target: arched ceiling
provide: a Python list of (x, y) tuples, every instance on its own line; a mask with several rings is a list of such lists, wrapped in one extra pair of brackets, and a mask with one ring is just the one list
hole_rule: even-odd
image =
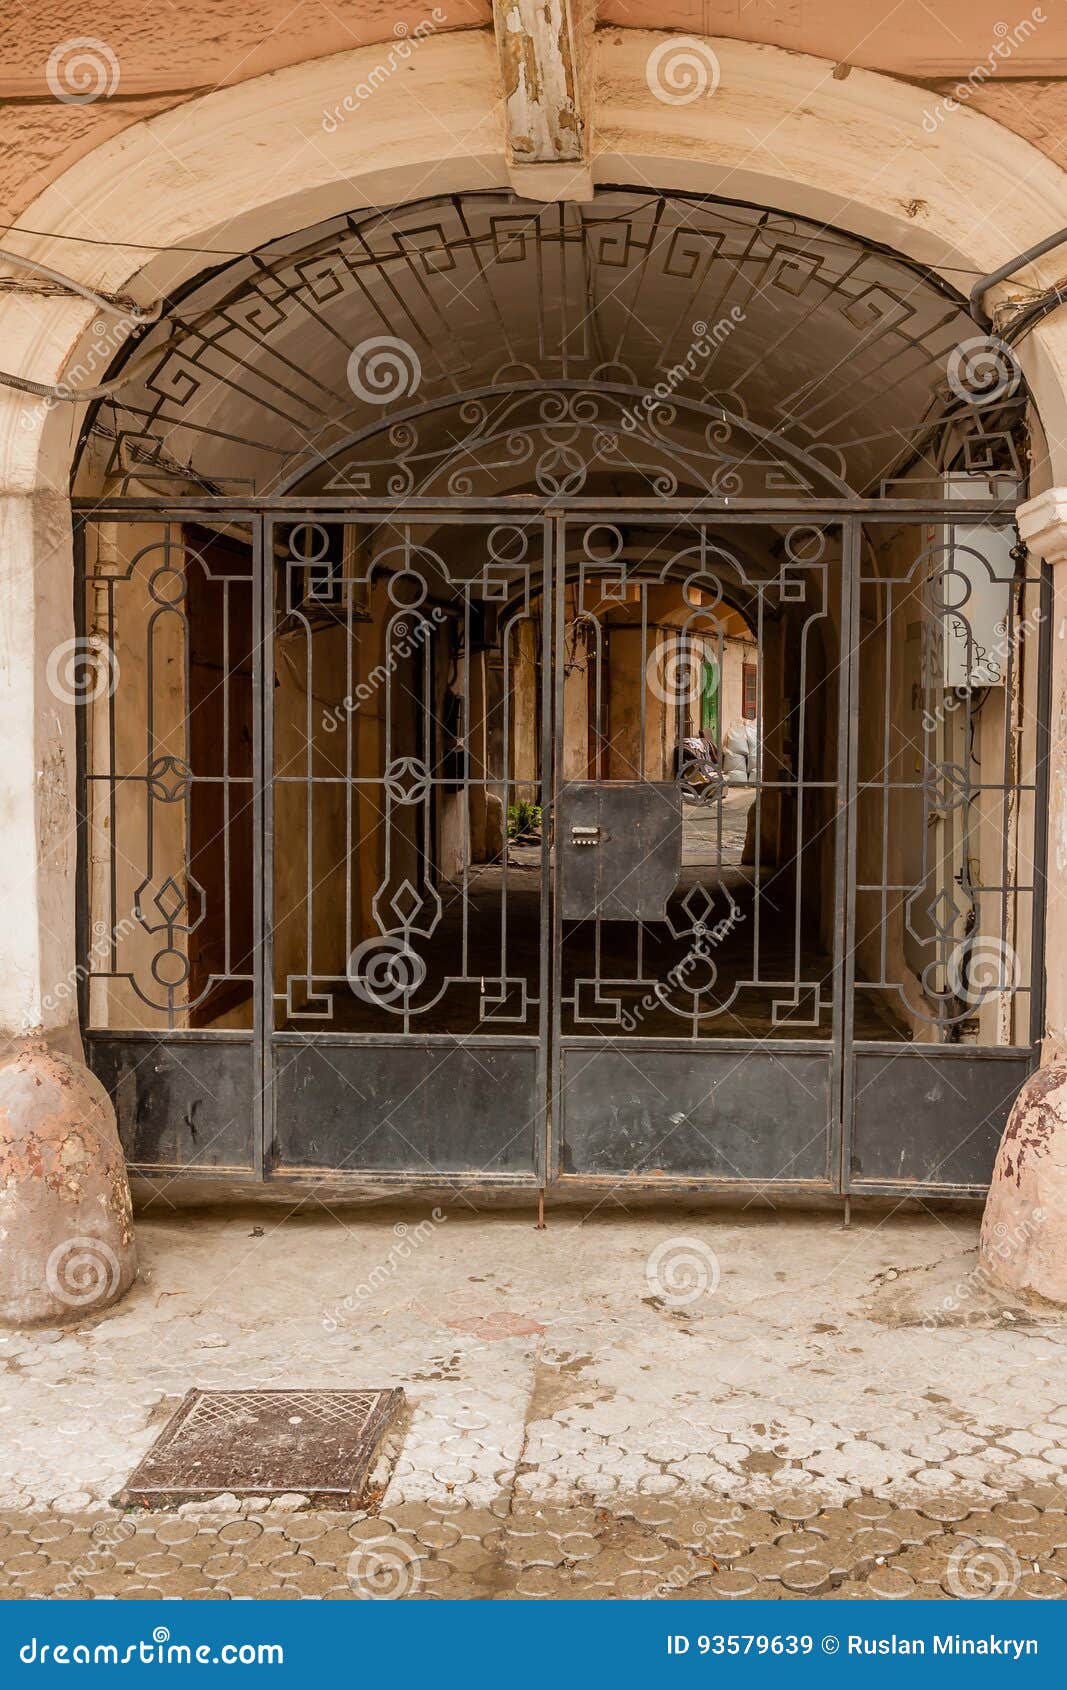
[(1006, 467), (1018, 377), (968, 362), (978, 331), (958, 300), (919, 269), (837, 230), (730, 202), (609, 188), (587, 204), (532, 204), (498, 192), (443, 198), (333, 220), (223, 267), (199, 282), (131, 354), (122, 392), (96, 409), (90, 427), (111, 489), (124, 479), (258, 496), (291, 489), (375, 494), (696, 490), (727, 496), (878, 491), (887, 478), (919, 460), (933, 481), (952, 453), (953, 467)]

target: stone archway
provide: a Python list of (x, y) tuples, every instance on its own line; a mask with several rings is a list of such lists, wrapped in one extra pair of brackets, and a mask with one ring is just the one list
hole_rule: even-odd
[[(503, 185), (514, 178), (494, 43), (486, 31), (463, 31), (423, 42), (405, 75), (381, 86), (358, 122), (323, 123), (377, 61), (374, 47), (307, 64), (207, 96), (132, 128), (74, 165), (30, 205), (8, 245), (102, 293), (150, 302), (188, 282), (212, 251), (243, 250), (351, 206), (398, 203), (438, 190)], [(649, 90), (648, 54), (669, 37), (624, 30), (597, 37), (595, 101), (587, 116), (589, 180), (721, 193), (837, 224), (933, 266), (988, 271), (1067, 221), (1067, 176), (1024, 141), (970, 111), (932, 137), (922, 131), (923, 95), (904, 84), (860, 70), (838, 82), (825, 62), (737, 42), (714, 43), (721, 73), (713, 104), (665, 105)], [(52, 986), (74, 972), (73, 704), (50, 684), (55, 653), (72, 641), (68, 483), (79, 413), (5, 390), (0, 405), (0, 452), (12, 677), (3, 723), (11, 748), (4, 848), (26, 868), (27, 895), (6, 931), (1, 1020), (15, 1041), (41, 1032), (54, 1046), (77, 1052), (78, 1034), (68, 995), (57, 1007)], [(55, 384), (88, 367), (91, 383), (103, 374), (92, 328), (99, 315), (87, 299), (56, 293), (5, 297), (1, 317), (9, 366), (34, 383)], [(1021, 353), (1048, 446), (1048, 461), (1035, 471), (1035, 489), (1067, 484), (1067, 325), (1057, 318), (1038, 327)], [(113, 232), (115, 247), (70, 245), (71, 206), (91, 207), (97, 232)], [(1067, 1024), (1067, 1004), (1053, 978), (1048, 1017), (1056, 1039)], [(577, 169), (552, 178), (551, 197), (586, 191)], [(137, 207), (139, 249), (128, 246), (130, 204)], [(122, 328), (105, 339), (104, 361), (125, 339)], [(1054, 798), (1052, 825), (1058, 838), (1063, 804)]]

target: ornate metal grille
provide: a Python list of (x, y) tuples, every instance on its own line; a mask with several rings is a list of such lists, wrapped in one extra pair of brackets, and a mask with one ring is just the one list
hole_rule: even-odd
[[(437, 525), (407, 521), (338, 525), (309, 520), (273, 525), (279, 562), (274, 649), (281, 655), (273, 710), (273, 801), (275, 837), (284, 834), (293, 847), (275, 867), (276, 1018), (279, 1029), (296, 1030), (323, 1022), (352, 1031), (537, 1033), (543, 1001), (537, 948), (524, 928), (539, 932), (545, 844), (532, 854), (532, 876), (505, 853), (506, 816), (521, 801), (540, 810), (545, 803), (537, 724), (543, 720), (545, 524), (539, 521), (465, 520)], [(318, 583), (315, 577), (332, 544), (338, 567)]]
[(90, 683), (83, 691), (83, 1014), (93, 1064), (113, 1091), (130, 1160), (142, 1166), (533, 1186), (555, 1179), (959, 1192), (980, 1190), (1009, 1101), (1031, 1064), (1040, 1023), (1041, 833), (1047, 625), (1040, 568), (1011, 545), (1024, 391), (1007, 349), (982, 339), (942, 283), (845, 235), (744, 206), (614, 189), (587, 206), (531, 206), (491, 193), (346, 218), (292, 238), (203, 280), (130, 358), (124, 390), (92, 419), (114, 493), (80, 504), (78, 601)]
[[(672, 1037), (830, 1035), (834, 1004), (832, 928), (804, 931), (804, 905), (817, 909), (819, 885), (836, 881), (841, 660), (842, 536), (840, 526), (790, 525), (782, 536), (748, 523), (741, 529), (684, 520), (571, 525), (567, 553), (574, 555), (557, 643), (583, 649), (585, 664), (557, 682), (557, 767), (572, 770), (595, 741), (583, 779), (611, 795), (618, 806), (619, 874), (636, 875), (625, 812), (647, 785), (660, 794), (661, 817), (645, 820), (643, 920), (604, 920), (595, 900), (563, 935), (561, 1011), (566, 1029)], [(742, 730), (741, 670), (753, 663), (766, 699), (760, 732)], [(705, 674), (721, 697), (716, 736), (703, 734), (698, 711)], [(586, 694), (592, 729), (567, 702), (576, 685)], [(730, 743), (752, 742), (730, 768)], [(569, 840), (561, 839), (565, 873)]]
[(252, 546), (197, 524), (125, 521), (89, 525), (83, 601), (91, 676), (74, 679), (85, 702), (87, 749), (85, 820), (88, 880), (100, 919), (93, 924), (88, 1014), (95, 1024), (173, 1030), (208, 1025), (226, 1013), (236, 1025), (251, 1027), (255, 923), (253, 913), (255, 806), (253, 719), (259, 655)]
[[(133, 1159), (145, 1165), (320, 1167), (431, 1181), (442, 1172), (494, 1182), (632, 1177), (815, 1185), (831, 1189), (976, 1190), (1039, 1029), (1040, 833), (1047, 600), (996, 505), (961, 504), (926, 512), (768, 516), (630, 510), (624, 519), (450, 510), (413, 516), (304, 507), (272, 512), (115, 512), (85, 524), (84, 606), (103, 684), (85, 708), (86, 1020), (94, 1063), (113, 1089)], [(757, 721), (746, 722), (744, 680), (756, 672)]]
[(360, 497), (484, 496), (530, 489), (558, 497), (612, 491), (624, 476), (636, 494), (710, 493), (716, 496), (829, 496), (883, 491), (920, 456), (933, 482), (947, 469), (1019, 471), (1014, 438), (1020, 395), (1017, 371), (1006, 370), (945, 286), (931, 274), (836, 231), (774, 212), (691, 196), (601, 189), (590, 206), (528, 204), (493, 192), (343, 217), (224, 267), (198, 286), (136, 349), (121, 396), (97, 408), (93, 430), (106, 451), (109, 487), (253, 494), (334, 492)]

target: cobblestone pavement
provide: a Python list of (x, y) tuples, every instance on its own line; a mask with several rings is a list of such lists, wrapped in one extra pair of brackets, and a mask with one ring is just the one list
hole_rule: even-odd
[(1028, 1496), (992, 1505), (950, 1495), (905, 1508), (868, 1496), (824, 1509), (800, 1495), (756, 1509), (713, 1499), (681, 1505), (666, 1497), (642, 1496), (629, 1505), (538, 1507), (522, 1503), (477, 1510), (405, 1503), (373, 1515), (308, 1512), (218, 1515), (110, 1514), (106, 1517), (7, 1517), (0, 1521), (0, 1593), (7, 1597), (186, 1598), (613, 1599), (846, 1597), (850, 1598), (1067, 1597), (1067, 1490), (1035, 1489)]
[[(977, 1218), (956, 1212), (860, 1214), (847, 1232), (836, 1214), (657, 1212), (550, 1213), (547, 1233), (535, 1231), (530, 1213), (471, 1214), (460, 1192), (430, 1211), (338, 1213), (266, 1210), (141, 1216), (141, 1279), (120, 1307), (59, 1330), (0, 1334), (0, 1557), (10, 1593), (43, 1594), (61, 1584), (73, 1594), (349, 1594), (349, 1558), (370, 1533), (387, 1533), (415, 1595), (635, 1594), (942, 1593), (968, 1556), (966, 1576), (1004, 1579), (1023, 1596), (1067, 1594), (1067, 1325), (1063, 1313), (998, 1298), (976, 1270)], [(403, 1387), (407, 1407), (374, 1475), (380, 1502), (373, 1521), (314, 1513), (118, 1515), (113, 1499), (191, 1386), (218, 1389)]]

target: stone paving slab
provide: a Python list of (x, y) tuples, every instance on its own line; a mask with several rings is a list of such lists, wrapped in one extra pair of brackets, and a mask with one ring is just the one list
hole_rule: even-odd
[[(527, 1214), (471, 1215), (458, 1193), (452, 1205), (402, 1217), (265, 1211), (140, 1218), (141, 1278), (111, 1313), (50, 1331), (0, 1333), (0, 1581), (8, 1598), (50, 1595), (480, 1598), (914, 1598), (997, 1593), (1040, 1599), (1067, 1595), (1067, 1318), (995, 1298), (974, 1271), (977, 1217), (957, 1213), (861, 1215), (847, 1232), (833, 1215), (694, 1213), (551, 1215), (544, 1234)], [(368, 1384), (402, 1388), (406, 1406), (372, 1479), (374, 1507), (367, 1516), (310, 1509), (299, 1496), (121, 1514), (115, 1498), (188, 1389), (357, 1389)], [(688, 1268), (680, 1278), (661, 1270), (665, 1260)]]
[[(1063, 1314), (997, 1302), (976, 1272), (977, 1216), (958, 1213), (861, 1215), (847, 1232), (833, 1214), (670, 1212), (649, 1216), (612, 1212), (550, 1214), (547, 1232), (536, 1232), (532, 1213), (472, 1214), (458, 1192), (453, 1203), (403, 1217), (274, 1211), (139, 1218), (140, 1279), (124, 1302), (108, 1314), (49, 1331), (0, 1332), (0, 1508), (71, 1516), (109, 1505), (190, 1387), (221, 1390), (402, 1387), (406, 1425), (387, 1478), (389, 1505), (449, 1500), (482, 1509), (501, 1495), (574, 1507), (579, 1497), (617, 1511), (628, 1498), (721, 1499), (749, 1504), (794, 1490), (809, 1508), (843, 1506), (862, 1494), (900, 1504), (952, 1491), (1009, 1499), (1032, 1487), (1067, 1483), (1067, 1322)], [(681, 1262), (694, 1271), (678, 1280), (661, 1265)]]
[(183, 1515), (108, 1511), (82, 1517), (0, 1515), (0, 1594), (5, 1598), (153, 1598), (500, 1599), (995, 1598), (1067, 1598), (1067, 1494), (1066, 1490), (1023, 1495), (1007, 1506), (983, 1498), (938, 1497), (909, 1508), (885, 1507), (872, 1523), (871, 1498), (860, 1495), (840, 1507), (810, 1510), (791, 1496), (759, 1509), (711, 1498), (710, 1508), (637, 1498), (623, 1507), (542, 1505), (499, 1498), (494, 1509), (402, 1504), (369, 1515), (318, 1511)]

